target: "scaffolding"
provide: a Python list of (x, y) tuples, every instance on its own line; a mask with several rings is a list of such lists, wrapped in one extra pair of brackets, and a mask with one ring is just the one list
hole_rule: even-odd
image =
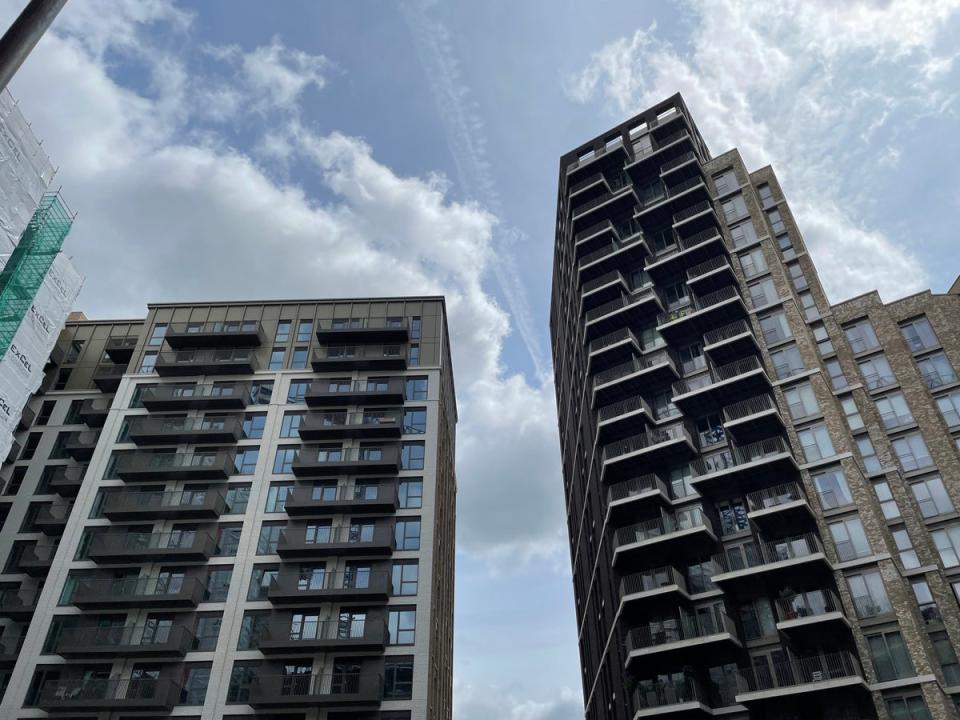
[(60, 196), (59, 192), (44, 194), (27, 227), (0, 274), (0, 361), (5, 356), (16, 333), (29, 309), (72, 225), (74, 217)]

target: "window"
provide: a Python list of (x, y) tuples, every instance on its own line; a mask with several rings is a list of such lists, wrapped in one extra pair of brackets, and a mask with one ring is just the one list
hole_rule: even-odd
[(913, 423), (914, 419), (902, 393), (896, 392), (876, 399), (875, 402), (883, 424), (887, 430)]
[(423, 483), (421, 478), (405, 478), (400, 480), (399, 485), (399, 497), (400, 507), (404, 509), (418, 509), (422, 507)]
[(713, 178), (718, 196), (727, 194), (740, 188), (736, 176), (735, 172), (732, 168), (726, 170)]
[(788, 405), (788, 410), (792, 419), (797, 420), (811, 416), (820, 412), (820, 408), (815, 397), (812, 387), (809, 382), (805, 382), (784, 390), (784, 397)]
[(821, 423), (798, 431), (798, 437), (802, 445), (805, 456), (807, 462), (815, 462), (824, 458), (831, 457), (836, 454), (830, 438), (825, 424)]
[(154, 372), (154, 368), (157, 360), (158, 354), (157, 352), (145, 352), (142, 359), (140, 367), (138, 371), (141, 374), (150, 374)]
[(871, 323), (868, 319), (864, 319), (844, 328), (845, 335), (851, 346), (853, 352), (857, 354), (874, 349), (879, 347), (879, 343), (876, 335)]
[(894, 384), (896, 379), (884, 354), (881, 353), (865, 360), (861, 360), (858, 364), (861, 372), (863, 376), (865, 385), (871, 390)]
[(273, 382), (255, 381), (251, 383), (250, 400), (250, 404), (258, 405), (267, 404), (271, 401), (273, 388)]
[(767, 216), (775, 235), (787, 231), (779, 209), (772, 209), (767, 211)]
[(310, 320), (300, 320), (297, 327), (296, 342), (310, 342), (312, 335), (313, 322)]
[(216, 649), (219, 634), (221, 626), (222, 618), (221, 614), (214, 615), (203, 615), (198, 617), (194, 640), (193, 649), (199, 651), (212, 651)]
[(404, 656), (388, 656), (384, 661), (384, 700), (400, 700), (412, 698), (413, 673), (413, 658)]
[(901, 562), (905, 569), (914, 569), (920, 567), (920, 561), (914, 549), (908, 533), (905, 529), (899, 529), (892, 532)]
[(274, 348), (271, 353), (268, 369), (275, 370), (283, 369), (284, 366), (285, 348)]
[(285, 512), (285, 502), (290, 492), (294, 487), (294, 483), (272, 483), (269, 488), (265, 509), (266, 512)]
[(290, 340), (291, 321), (287, 320), (281, 320), (278, 324), (275, 339), (276, 342), (286, 342)]
[(796, 258), (797, 254), (790, 237), (787, 233), (777, 235), (776, 240), (785, 262)]
[(915, 673), (903, 640), (898, 630), (866, 637), (879, 683), (913, 676)]
[(398, 519), (395, 526), (395, 544), (397, 550), (418, 550), (420, 546), (420, 538), (421, 524), (419, 519)]
[(722, 202), (721, 206), (726, 220), (729, 223), (747, 215), (747, 209), (742, 194), (737, 194)]
[(889, 601), (881, 574), (877, 569), (866, 572), (849, 576), (847, 580), (857, 616), (861, 619), (874, 617), (892, 612), (892, 607)]
[(901, 513), (890, 489), (889, 484), (885, 481), (879, 481), (874, 484), (874, 490), (880, 503), (882, 511), (886, 520), (896, 520), (901, 517)]
[(778, 300), (779, 298), (774, 282), (769, 276), (748, 286), (751, 302), (751, 306), (755, 309), (772, 303)]
[(415, 641), (416, 619), (416, 612), (415, 608), (399, 608), (397, 609), (390, 609), (388, 616), (388, 645), (413, 645)]
[(260, 639), (268, 628), (270, 618), (269, 614), (261, 612), (246, 612), (242, 619), (241, 628), (239, 633), (237, 649), (242, 650), (253, 649), (257, 647)]
[(418, 340), (422, 338), (422, 321), (421, 317), (415, 316), (410, 319), (409, 331), (411, 339)]
[(732, 227), (731, 226), (730, 231), (733, 242), (735, 248), (740, 248), (750, 245), (758, 240), (758, 237), (754, 225), (750, 219), (740, 224)]
[(241, 447), (237, 449), (235, 460), (235, 467), (237, 474), (246, 475), (252, 475), (255, 471), (259, 453), (258, 448), (254, 447)]
[(790, 338), (793, 336), (790, 326), (785, 314), (782, 309), (758, 319), (764, 340), (768, 346)]
[(917, 361), (918, 368), (924, 381), (928, 388), (932, 389), (955, 382), (957, 378), (954, 370), (949, 362), (943, 352), (938, 352)]
[(235, 662), (231, 670), (231, 674), (228, 687), (227, 700), (227, 704), (244, 704), (248, 702), (250, 688), (257, 675), (257, 666), (246, 665), (239, 662)]
[(308, 380), (293, 380), (290, 384), (287, 397), (287, 403), (292, 404), (305, 404), (305, 396), (312, 382)]
[(407, 377), (405, 381), (405, 399), (409, 401), (422, 400), (426, 400), (428, 392), (428, 377)]
[(204, 595), (204, 601), (215, 602), (225, 602), (227, 598), (232, 577), (232, 566), (227, 566), (218, 565), (209, 567), (206, 584), (206, 591)]
[(290, 367), (293, 369), (302, 369), (307, 367), (308, 353), (308, 349), (304, 347), (298, 347), (293, 350)]
[(945, 568), (957, 567), (960, 563), (960, 555), (957, 554), (960, 549), (960, 526), (952, 526), (936, 530), (930, 533), (933, 539), (941, 560)]
[(774, 365), (774, 370), (778, 379), (785, 379), (802, 372), (806, 369), (802, 360), (799, 349), (796, 345), (791, 345), (782, 349), (770, 353), (771, 360)]
[(408, 364), (412, 367), (416, 367), (420, 365), (420, 344), (410, 344), (408, 348)]
[(796, 290), (801, 291), (808, 289), (808, 282), (798, 261), (788, 265), (787, 268), (793, 284)]
[(745, 277), (748, 279), (767, 271), (768, 267), (761, 246), (754, 249), (739, 256), (740, 264)]
[[(242, 529), (241, 525), (224, 525), (222, 524), (217, 527), (216, 536), (216, 543), (215, 554), (219, 556), (236, 556)], [(190, 533), (194, 532), (191, 529)]]
[(879, 472), (882, 468), (880, 461), (869, 438), (865, 436), (864, 437), (856, 438), (855, 441), (864, 463), (864, 467), (867, 473), (872, 473)]
[(954, 512), (954, 506), (948, 495), (941, 477), (930, 477), (913, 484), (911, 488), (916, 499), (923, 517), (928, 518)]
[(248, 414), (244, 416), (243, 423), (243, 436), (248, 439), (259, 439), (263, 437), (263, 433), (265, 426), (267, 417), (265, 413), (258, 413), (254, 414)]
[(823, 509), (827, 510), (845, 506), (852, 504), (852, 499), (843, 470), (839, 467), (834, 469), (818, 473), (812, 476)]
[(946, 424), (950, 426), (960, 425), (960, 391), (954, 391), (948, 395), (936, 398), (938, 408)]
[(225, 514), (242, 514), (246, 512), (251, 486), (248, 484), (233, 484), (228, 486), (225, 495)]
[(260, 565), (256, 565), (253, 569), (248, 589), (247, 600), (258, 600), (267, 599), (269, 589), (279, 572), (276, 567)]
[(887, 707), (891, 720), (932, 720), (931, 716), (923, 698), (920, 695), (902, 698), (885, 698)]
[(892, 445), (904, 472), (908, 472), (932, 466), (933, 462), (921, 433), (911, 433), (893, 440)]
[(917, 353), (938, 346), (939, 342), (928, 320), (924, 317), (921, 317), (901, 325), (901, 332), (908, 346), (913, 353)]
[(763, 183), (757, 187), (758, 194), (764, 206), (766, 206), (774, 203), (773, 196), (769, 184)]
[(841, 402), (848, 424), (853, 433), (864, 428), (864, 424), (855, 401), (852, 395), (842, 399)]
[(32, 459), (35, 455), (41, 439), (42, 439), (42, 432), (33, 432), (28, 435), (27, 440), (19, 457), (20, 460), (27, 460)]
[(960, 662), (946, 632), (940, 631), (929, 634), (934, 648), (935, 654), (942, 670), (947, 686), (955, 686), (960, 685)]
[(209, 681), (211, 670), (210, 665), (193, 665), (187, 667), (184, 672), (184, 678), (181, 687), (179, 705), (203, 705)]
[(741, 498), (734, 498), (734, 499), (718, 501), (716, 506), (721, 528), (721, 535), (725, 536), (734, 533), (747, 529), (749, 526), (747, 515), (748, 510), (744, 502)]
[(804, 313), (805, 319), (809, 322), (813, 322), (819, 320), (821, 316), (815, 300), (811, 292), (807, 291), (799, 292), (799, 298), (804, 309)]
[(412, 596), (417, 594), (418, 588), (418, 561), (413, 560), (407, 561), (394, 561), (392, 569), (392, 594), (396, 596)]
[(811, 327), (818, 347), (818, 351), (821, 356), (826, 356), (831, 354), (835, 351), (827, 330), (822, 323)]
[[(911, 587), (917, 602), (920, 612), (925, 624), (941, 621), (941, 616), (928, 584), (925, 579), (919, 578), (911, 580)], [(930, 634), (932, 639), (934, 634)]]
[(153, 326), (148, 344), (150, 346), (161, 346), (165, 336), (167, 325), (165, 324), (157, 324)]
[(305, 416), (304, 413), (285, 413), (282, 420), (282, 424), (280, 434), (280, 438), (299, 438), (299, 428)]
[(282, 446), (277, 448), (272, 473), (279, 474), (292, 473), (292, 466), (297, 454), (297, 447), (293, 446)]
[(825, 362), (826, 369), (831, 380), (831, 385), (835, 391), (840, 391), (848, 387), (848, 382), (844, 374), (839, 361), (834, 358)]
[(424, 467), (425, 451), (425, 444), (422, 442), (408, 442), (401, 445), (401, 468), (405, 470), (422, 470)]
[(853, 516), (830, 524), (829, 526), (837, 551), (838, 556), (841, 562), (853, 560), (871, 555), (872, 551), (868, 541), (859, 517)]
[(271, 524), (265, 523), (261, 526), (258, 539), (257, 550), (257, 555), (275, 554), (277, 549), (281, 534), (285, 526), (283, 523), (275, 523)]
[[(63, 423), (67, 425), (79, 424), (83, 424), (80, 414), (84, 400), (73, 400), (70, 404)], [(146, 384), (140, 384), (136, 386), (135, 393), (149, 386)]]
[(426, 432), (426, 408), (409, 408), (404, 410), (403, 429), (403, 433), (414, 434), (422, 434)]

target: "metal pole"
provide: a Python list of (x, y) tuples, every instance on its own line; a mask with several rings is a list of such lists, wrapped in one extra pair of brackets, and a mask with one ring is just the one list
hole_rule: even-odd
[(4, 89), (68, 0), (31, 0), (0, 40), (0, 92)]

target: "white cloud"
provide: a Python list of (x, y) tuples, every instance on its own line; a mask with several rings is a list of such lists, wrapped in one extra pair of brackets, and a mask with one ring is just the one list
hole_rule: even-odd
[(516, 690), (510, 688), (494, 687), (481, 687), (456, 682), (454, 690), (454, 717), (458, 720), (583, 720), (583, 708), (579, 693), (567, 688), (561, 689), (557, 698), (547, 701), (537, 701), (518, 698)]
[(925, 3), (896, 0), (885, 3), (859, 2), (841, 3), (800, 1), (760, 4), (737, 0), (687, 3), (693, 23), (689, 44), (681, 49), (659, 38), (655, 25), (614, 41), (595, 52), (584, 68), (566, 81), (567, 96), (581, 104), (601, 99), (613, 114), (622, 115), (643, 109), (680, 90), (709, 145), (718, 153), (737, 146), (750, 167), (775, 166), (833, 302), (877, 287), (888, 300), (927, 286), (927, 273), (903, 244), (914, 238), (891, 238), (865, 226), (860, 198), (884, 171), (899, 162), (893, 119), (902, 125), (921, 116), (952, 111), (954, 96), (942, 83), (952, 66), (955, 56), (938, 54), (938, 42), (946, 22), (955, 16), (960, 0)]

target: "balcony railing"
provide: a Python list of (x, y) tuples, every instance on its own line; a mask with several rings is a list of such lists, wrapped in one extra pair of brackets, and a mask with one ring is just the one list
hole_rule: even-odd
[(8, 588), (0, 590), (0, 617), (8, 617), (16, 619), (31, 617), (35, 611), (41, 590), (39, 589)]
[(831, 653), (807, 656), (793, 656), (781, 661), (772, 661), (772, 672), (767, 668), (758, 672), (751, 668), (741, 670), (741, 675), (751, 692), (757, 692), (817, 683), (821, 683), (842, 678), (861, 677), (862, 673), (857, 659), (848, 650)]
[(97, 534), (92, 538), (88, 553), (90, 558), (101, 558), (107, 561), (143, 557), (198, 559), (210, 557), (215, 551), (215, 543), (213, 537), (209, 534), (192, 530), (159, 533), (139, 532)]
[(659, 365), (671, 362), (672, 358), (667, 350), (663, 350), (636, 358), (598, 373), (594, 375), (593, 382), (594, 388), (615, 381), (632, 374), (641, 372)]
[(626, 153), (628, 153), (626, 146), (624, 145), (622, 137), (616, 137), (606, 144), (570, 162), (565, 170), (569, 173), (602, 157), (615, 150), (621, 150)]
[(611, 485), (608, 491), (608, 504), (647, 493), (660, 492), (668, 499), (672, 497), (669, 488), (657, 474), (647, 474), (641, 476), (628, 479)]
[(702, 276), (723, 268), (730, 268), (730, 263), (725, 255), (718, 255), (687, 269), (686, 274), (688, 282), (692, 282)]
[(221, 471), (228, 475), (234, 467), (229, 453), (221, 452), (173, 453), (156, 452), (142, 453), (138, 452), (119, 456), (116, 466), (116, 472), (121, 478), (129, 474), (154, 474), (158, 476), (168, 474), (199, 474), (206, 471), (215, 472)]
[(842, 604), (834, 591), (827, 589), (819, 589), (811, 591), (799, 593), (776, 599), (777, 614), (780, 621), (785, 622), (826, 615), (825, 614), (843, 612)]
[(642, 412), (646, 413), (648, 417), (653, 418), (654, 416), (649, 406), (643, 397), (638, 395), (626, 399), (600, 408), (598, 412), (598, 419), (601, 423), (622, 415), (635, 412)]
[(43, 683), (37, 705), (42, 709), (54, 711), (80, 709), (96, 710), (103, 709), (137, 710), (170, 709), (179, 701), (181, 687), (171, 679), (146, 677), (136, 678), (91, 678), (51, 679)]
[(604, 349), (614, 344), (625, 341), (630, 340), (638, 347), (640, 347), (640, 342), (629, 328), (618, 328), (618, 329), (604, 335), (591, 341), (589, 347), (589, 352), (592, 354)]
[(651, 135), (649, 145), (634, 143), (633, 148), (635, 159), (631, 162), (636, 162), (652, 155), (658, 152), (666, 146), (690, 136), (686, 129), (682, 129), (665, 136), (659, 140)]
[(226, 347), (258, 347), (265, 339), (259, 322), (247, 320), (244, 321), (226, 321), (179, 323), (170, 323), (163, 338), (171, 348)]
[(740, 298), (739, 292), (735, 286), (729, 285), (699, 297), (693, 297), (688, 305), (659, 314), (657, 321), (658, 325), (663, 325), (705, 310), (736, 298)]
[(633, 706), (636, 711), (650, 710), (694, 703), (707, 705), (707, 696), (696, 677), (686, 677), (682, 679), (668, 679), (644, 680), (639, 683), (633, 694)]
[(811, 533), (769, 542), (752, 542), (728, 548), (726, 553), (718, 553), (713, 558), (720, 568), (722, 574), (735, 572), (752, 568), (757, 568), (782, 562), (801, 559), (823, 553), (823, 549), (818, 538)]
[(585, 318), (587, 324), (595, 320), (611, 313), (652, 300), (660, 301), (659, 291), (653, 286), (634, 291), (631, 295), (620, 297), (587, 311)]
[(629, 526), (618, 529), (615, 538), (617, 548), (638, 543), (680, 532), (697, 528), (701, 528), (713, 532), (712, 523), (699, 507), (691, 507), (672, 515), (668, 514)]
[(790, 453), (789, 447), (784, 439), (778, 436), (755, 442), (739, 447), (732, 448), (716, 454), (694, 460), (691, 464), (691, 471), (694, 478), (730, 469), (751, 463), (764, 458)]
[(56, 466), (50, 477), (49, 484), (50, 490), (58, 494), (62, 497), (75, 497), (80, 489), (86, 469), (86, 465), (80, 466)]
[(248, 348), (198, 348), (164, 352), (158, 354), (155, 366), (158, 373), (162, 374), (162, 370), (184, 370), (178, 374), (203, 374), (212, 370), (217, 369), (226, 374), (244, 371), (251, 371), (256, 368), (255, 361), (256, 350)]
[[(750, 356), (712, 369), (708, 373), (711, 381), (701, 385), (694, 379), (684, 379), (674, 382), (672, 386), (673, 396), (677, 397), (694, 391), (704, 389), (709, 387), (758, 370), (763, 370), (762, 364), (757, 356)], [(703, 376), (697, 376), (701, 383)]]
[(334, 572), (320, 571), (298, 571), (283, 569), (271, 580), (267, 595), (272, 599), (279, 599), (291, 602), (316, 602), (318, 598), (343, 599), (375, 597), (379, 596), (384, 597), (389, 593), (391, 585), (391, 573), (382, 570)]
[(732, 423), (747, 417), (771, 411), (778, 411), (777, 407), (770, 395), (766, 394), (750, 398), (728, 405), (723, 408), (724, 423)]
[(685, 576), (672, 566), (667, 566), (625, 576), (621, 579), (620, 588), (620, 598), (654, 591), (667, 587), (678, 587), (681, 591), (686, 592), (687, 586)]
[(571, 217), (575, 220), (594, 209), (616, 198), (627, 191), (633, 189), (633, 182), (626, 176), (623, 177), (615, 176), (612, 178), (608, 178), (607, 183), (610, 188), (610, 192), (605, 193), (597, 197), (591, 199), (573, 208)]
[(656, 428), (608, 444), (603, 447), (602, 456), (603, 461), (611, 460), (621, 456), (640, 451), (661, 444), (678, 440), (686, 440), (692, 444), (691, 436), (687, 427), (682, 423), (662, 428)]
[(584, 283), (581, 289), (582, 295), (586, 295), (597, 289), (612, 283), (620, 283), (625, 287), (629, 287), (628, 281), (619, 270), (613, 270)]
[(635, 235), (625, 239), (624, 241), (613, 241), (605, 246), (580, 258), (578, 268), (581, 270), (587, 266), (596, 262), (607, 256), (629, 247), (631, 247), (643, 241), (642, 235)]
[(724, 633), (737, 638), (736, 626), (732, 619), (717, 607), (712, 612), (690, 616), (683, 615), (645, 626), (632, 629), (628, 634), (627, 647), (628, 652), (690, 640), (695, 640)]
[(708, 200), (703, 200), (675, 213), (673, 217), (673, 224), (676, 225), (696, 215), (713, 209), (712, 203)]
[(129, 425), (129, 436), (135, 441), (155, 443), (175, 442), (179, 440), (186, 442), (192, 441), (229, 442), (237, 440), (242, 435), (242, 421), (239, 417), (220, 416), (197, 418), (180, 417), (176, 418), (142, 416), (132, 419)]
[(103, 512), (107, 517), (125, 515), (132, 517), (143, 517), (150, 513), (155, 513), (159, 516), (174, 516), (194, 514), (198, 516), (208, 516), (217, 517), (225, 508), (225, 499), (222, 493), (206, 489), (201, 490), (118, 492), (111, 492), (106, 494), (103, 508)]
[(145, 408), (152, 409), (183, 409), (225, 407), (240, 409), (246, 406), (250, 399), (250, 383), (219, 383), (217, 384), (193, 384), (185, 385), (175, 384), (161, 385), (144, 388), (140, 398)]
[(194, 606), (205, 596), (207, 588), (196, 576), (155, 576), (120, 578), (85, 578), (79, 580), (70, 601), (80, 607), (125, 607), (143, 605), (173, 606), (177, 605)]
[(941, 386), (951, 384), (957, 381), (957, 377), (955, 372), (946, 370), (928, 370), (921, 373), (922, 378), (927, 387), (932, 390)]
[(756, 512), (804, 500), (805, 502), (806, 497), (799, 485), (795, 482), (785, 483), (748, 493), (746, 497), (750, 512)]
[(267, 623), (260, 631), (257, 637), (257, 646), (262, 652), (276, 651), (287, 652), (298, 649), (339, 646), (361, 648), (367, 646), (373, 647), (385, 645), (387, 638), (386, 622), (382, 619), (369, 618), (362, 620), (342, 621), (338, 620), (314, 621), (299, 621), (289, 617), (276, 619)]
[(326, 525), (286, 528), (281, 531), (277, 545), (277, 553), (281, 555), (307, 555), (332, 552), (356, 553), (390, 554), (395, 544), (392, 525), (368, 523), (349, 526), (324, 526)]
[(746, 333), (752, 333), (752, 329), (749, 323), (745, 319), (741, 319), (720, 327), (709, 330), (704, 333), (704, 345), (714, 345)]
[(688, 151), (663, 164), (660, 169), (660, 174), (663, 175), (693, 160), (697, 160), (696, 155), (693, 151)]
[(382, 676), (366, 672), (345, 673), (341, 672), (328, 674), (282, 675), (257, 675), (252, 681), (249, 688), (249, 704), (254, 707), (274, 707), (340, 704), (379, 704), (382, 698)]
[(145, 625), (147, 626), (95, 627), (74, 627), (61, 630), (55, 646), (57, 652), (66, 655), (89, 655), (101, 651), (127, 650), (132, 653), (183, 654), (189, 650), (194, 638), (193, 634), (185, 625)]

